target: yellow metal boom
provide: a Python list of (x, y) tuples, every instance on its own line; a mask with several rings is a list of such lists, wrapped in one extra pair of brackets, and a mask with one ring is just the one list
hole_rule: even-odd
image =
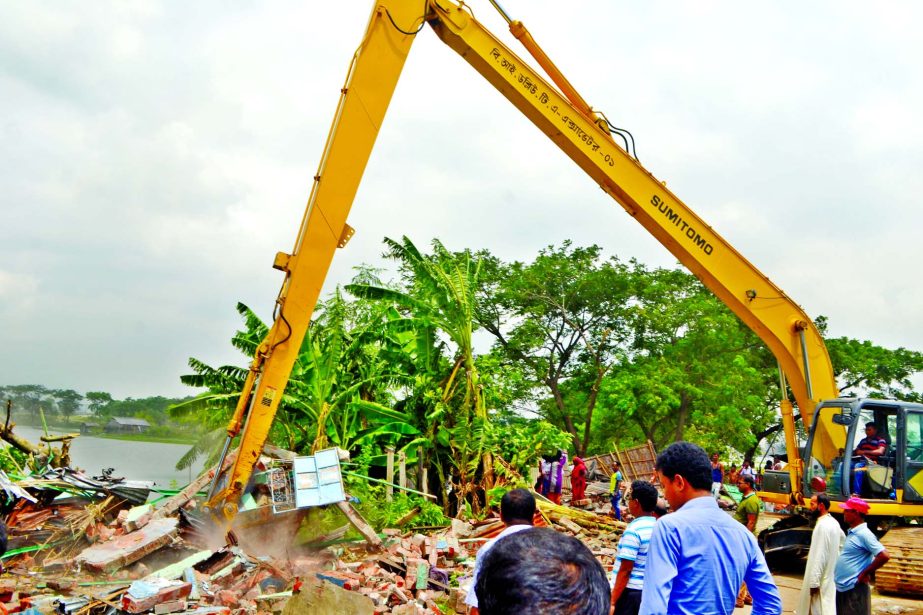
[[(229, 443), (245, 420), (238, 458), (223, 484), (213, 489), (208, 504), (231, 519), (264, 443), (336, 248), (344, 246), (352, 231), (345, 222), (375, 140), (412, 43), (425, 20), (445, 44), (457, 52), (712, 291), (767, 344), (779, 362), (807, 426), (818, 401), (838, 396), (830, 359), (819, 332), (801, 308), (623, 149), (611, 136), (606, 121), (585, 102), (534, 41), (519, 21), (510, 22), (510, 29), (536, 59), (557, 88), (480, 25), (463, 6), (448, 0), (382, 0), (375, 5), (365, 35), (353, 59), (292, 254), (278, 254), (274, 266), (286, 274), (277, 302), (275, 321), (251, 366), (251, 377), (228, 429)], [(801, 463), (790, 452), (797, 452), (792, 407), (786, 400), (782, 409), (793, 487), (800, 484)], [(821, 435), (817, 444), (832, 451), (843, 444)]]

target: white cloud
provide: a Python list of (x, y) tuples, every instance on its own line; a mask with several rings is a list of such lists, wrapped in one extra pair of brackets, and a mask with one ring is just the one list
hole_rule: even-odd
[(39, 281), (33, 276), (26, 274), (18, 274), (0, 270), (0, 309), (0, 313), (7, 326), (15, 326), (14, 323), (22, 320), (22, 315), (33, 309), (36, 303), (39, 286)]
[[(233, 305), (241, 299), (268, 319), (281, 276), (269, 267), (277, 250), (290, 251), (348, 64), (365, 27), (372, 3), (205, 3), (185, 5), (166, 3), (8, 3), (0, 5), (0, 177), (4, 189), (0, 235), (0, 296), (20, 327), (0, 329), (0, 346), (15, 344), (28, 356), (2, 367), (6, 380), (112, 392), (118, 396), (186, 392), (177, 382), (190, 355), (214, 364), (239, 359), (226, 342), (239, 323)], [(641, 162), (810, 313), (829, 315), (833, 333), (923, 349), (923, 325), (916, 313), (921, 298), (910, 282), (923, 250), (913, 238), (923, 219), (916, 197), (921, 191), (923, 76), (915, 67), (923, 46), (914, 33), (923, 9), (907, 1), (881, 7), (855, 2), (748, 4), (719, 0), (700, 3), (507, 0), (503, 7), (526, 25), (587, 100), (636, 136)], [(600, 243), (608, 253), (670, 267), (675, 260), (428, 29), (419, 34), (348, 221), (358, 234), (333, 263), (327, 286), (347, 281), (355, 264), (378, 261), (382, 236), (408, 235), (421, 245), (438, 236), (451, 248), (488, 248), (504, 258), (531, 258), (541, 247), (570, 238), (577, 244)], [(475, 15), (523, 56), (488, 2), (474, 2)]]

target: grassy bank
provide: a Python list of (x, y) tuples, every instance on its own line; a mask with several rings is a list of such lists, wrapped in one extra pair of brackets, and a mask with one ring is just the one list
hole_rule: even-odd
[(104, 432), (100, 433), (94, 433), (86, 434), (86, 436), (108, 439), (136, 441), (160, 443), (175, 444), (192, 444), (196, 441), (195, 437), (175, 435), (160, 435), (138, 434), (125, 434), (107, 433)]
[[(154, 426), (146, 433), (109, 433), (96, 428), (83, 436), (109, 439), (172, 444), (192, 444), (197, 440), (198, 434), (190, 434), (188, 429), (175, 429), (163, 426)], [(84, 422), (78, 419), (67, 422), (51, 419), (47, 423), (47, 429), (54, 434), (67, 433), (80, 433)], [(34, 425), (29, 417), (15, 417), (18, 425), (39, 430), (43, 429), (42, 424)]]

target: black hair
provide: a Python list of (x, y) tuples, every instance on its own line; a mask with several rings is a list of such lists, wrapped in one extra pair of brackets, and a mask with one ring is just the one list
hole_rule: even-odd
[(681, 475), (692, 488), (699, 490), (710, 490), (712, 483), (712, 473), (711, 462), (706, 452), (700, 447), (690, 442), (680, 441), (670, 445), (659, 454), (656, 461), (656, 468), (666, 477), (672, 480), (677, 474)]
[(506, 522), (516, 520), (531, 522), (534, 516), (536, 508), (536, 501), (532, 494), (526, 489), (518, 488), (508, 492), (502, 497), (500, 507), (501, 519)]
[(831, 505), (831, 502), (828, 496), (823, 494), (817, 494), (816, 496), (818, 505), (823, 505), (828, 512)]
[(871, 427), (875, 428), (877, 432), (877, 425), (874, 421), (870, 421), (871, 422), (867, 422), (865, 425), (866, 428)]
[(669, 513), (668, 506), (666, 502), (660, 498), (658, 498), (657, 503), (653, 511), (654, 517), (659, 518)]
[(659, 495), (655, 487), (649, 482), (641, 480), (634, 480), (631, 485), (631, 499), (637, 501), (643, 511), (649, 513), (653, 512), (656, 508)]
[(749, 475), (745, 475), (740, 477), (739, 480), (744, 482), (748, 484), (751, 488), (755, 488), (755, 481), (753, 477)]
[(474, 588), (478, 601), (480, 613), (484, 615), (504, 615), (512, 613), (519, 615), (608, 615), (611, 593), (604, 569), (589, 549), (579, 540), (547, 528), (529, 528), (498, 540), (484, 557)]

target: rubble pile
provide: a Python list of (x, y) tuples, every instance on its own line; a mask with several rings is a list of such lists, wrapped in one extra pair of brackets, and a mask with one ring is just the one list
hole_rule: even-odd
[[(105, 490), (62, 493), (60, 485), (28, 481), (6, 517), (11, 534), (5, 572), (0, 578), (0, 607), (7, 612), (89, 614), (106, 613), (275, 613), (366, 612), (372, 614), (463, 613), (465, 594), (470, 584), (477, 549), (504, 528), (497, 516), (472, 524), (453, 519), (451, 526), (423, 532), (385, 529), (372, 540), (344, 542), (346, 525), (302, 547), (293, 547), (274, 557), (256, 553), (253, 547), (208, 546), (208, 538), (197, 524), (189, 522), (193, 491), (185, 490), (156, 508), (149, 504), (137, 505)], [(605, 565), (611, 566), (622, 524), (606, 516), (552, 503), (539, 496), (535, 525), (546, 525), (582, 539)]]
[[(0, 578), (0, 610), (6, 613), (94, 615), (124, 613), (267, 614), (302, 615), (337, 612), (378, 614), (463, 613), (478, 549), (505, 527), (496, 514), (473, 524), (454, 519), (447, 527), (403, 530), (420, 510), (413, 510), (395, 523), (398, 527), (376, 532), (346, 500), (331, 504), (342, 513), (344, 525), (305, 544), (295, 545), (295, 534), (309, 509), (276, 511), (272, 501), (241, 510), (229, 535), (199, 508), (198, 495), (220, 470), (214, 467), (168, 499), (147, 503), (153, 484), (113, 477), (111, 469), (93, 478), (71, 467), (46, 465), (26, 476), (9, 477), (0, 470), (0, 491), (8, 537)], [(606, 567), (612, 565), (623, 524), (600, 512), (608, 509), (608, 496), (603, 488), (590, 490), (589, 500), (560, 507), (539, 495), (534, 525), (551, 527), (582, 539)], [(268, 452), (276, 459), (294, 455), (281, 449)], [(347, 540), (346, 532), (355, 527), (361, 540)], [(224, 460), (222, 472), (234, 461), (235, 451)]]
[[(316, 589), (318, 579), (367, 597), (372, 608), (369, 613), (409, 614), (414, 613), (466, 613), (464, 602), (473, 571), (475, 553), (486, 541), (500, 533), (505, 525), (496, 516), (474, 524), (453, 520), (451, 527), (426, 534), (386, 528), (382, 552), (375, 553), (363, 548), (349, 550), (330, 562), (331, 569), (315, 572), (309, 581)], [(563, 533), (578, 536), (606, 566), (610, 568), (614, 561), (617, 541), (625, 525), (607, 517), (554, 504), (538, 496), (539, 506), (534, 522), (538, 526), (550, 526)]]

